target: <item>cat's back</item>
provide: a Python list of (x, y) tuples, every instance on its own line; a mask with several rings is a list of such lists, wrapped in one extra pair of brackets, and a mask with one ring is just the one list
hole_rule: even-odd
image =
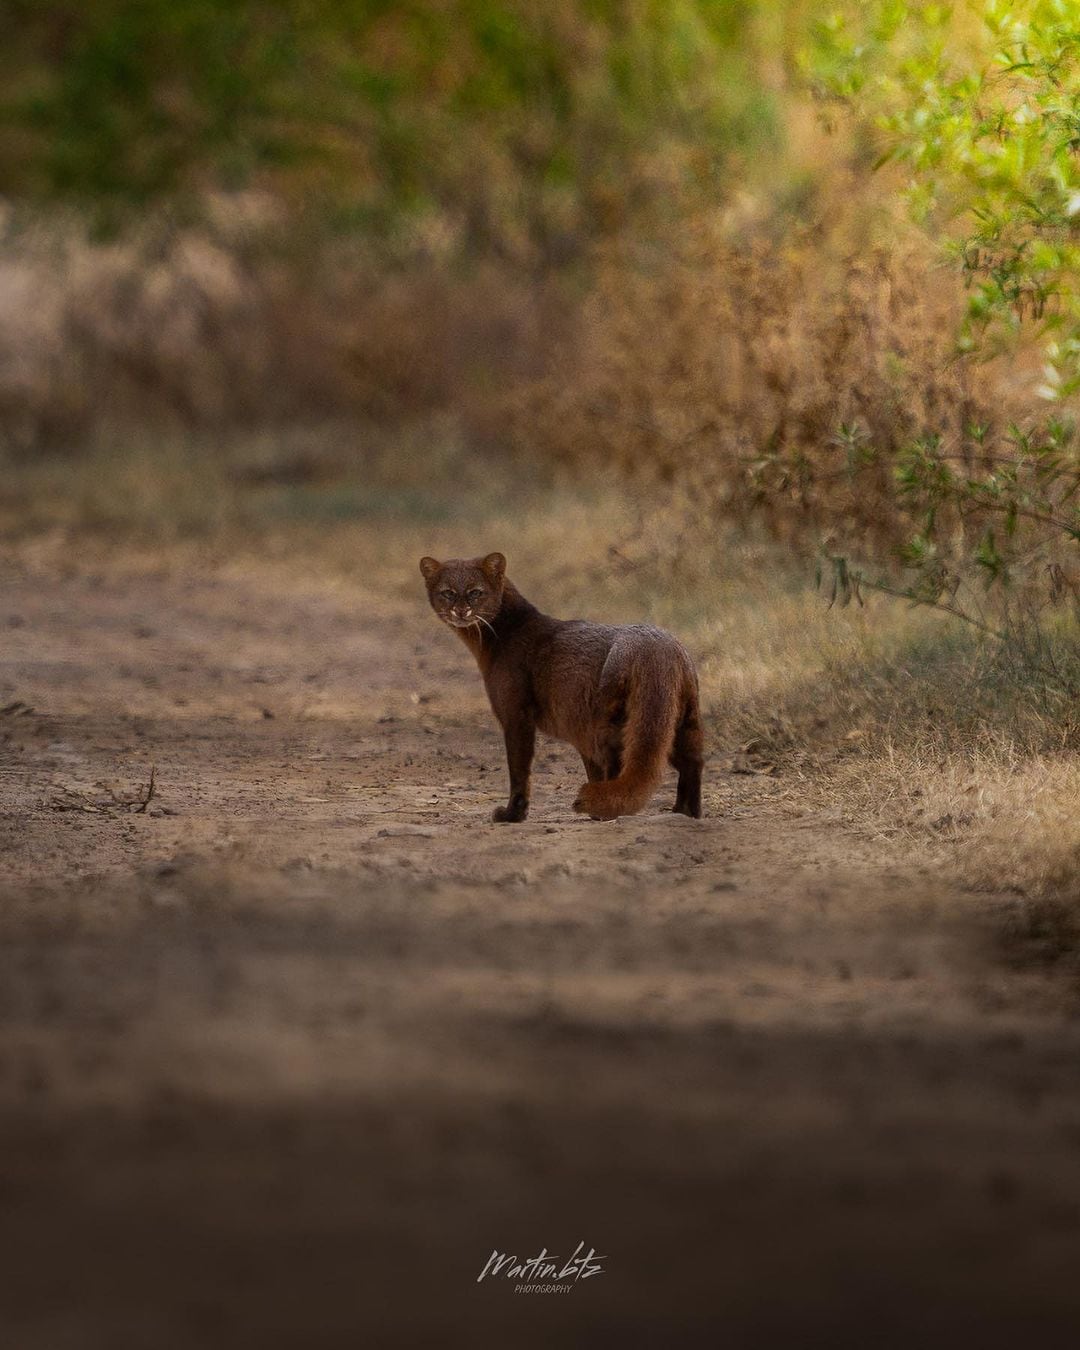
[(560, 622), (551, 633), (549, 663), (552, 673), (573, 669), (583, 674), (587, 672), (598, 682), (603, 674), (619, 669), (625, 672), (628, 667), (644, 662), (683, 666), (691, 659), (677, 638), (666, 630), (652, 624), (608, 625), (577, 618)]
[(528, 683), (537, 708), (537, 725), (542, 731), (580, 747), (589, 743), (598, 722), (615, 715), (632, 690), (649, 685), (684, 691), (694, 682), (693, 667), (685, 651), (671, 633), (650, 624), (612, 625), (576, 619), (555, 622), (532, 650)]
[(564, 676), (569, 672), (597, 677), (621, 630), (618, 626), (595, 623), (584, 619), (571, 619), (556, 622), (550, 630), (542, 651), (537, 652), (539, 663), (546, 667), (546, 674), (555, 677)]

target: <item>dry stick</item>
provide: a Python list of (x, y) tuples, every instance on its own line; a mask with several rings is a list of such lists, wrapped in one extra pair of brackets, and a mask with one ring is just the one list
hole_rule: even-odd
[[(919, 598), (908, 592), (860, 577), (858, 584), (891, 596), (908, 600), (913, 604), (932, 608), (949, 614), (960, 619), (1004, 644), (1008, 643), (1008, 635), (971, 615), (957, 606), (942, 601)], [(1053, 670), (1038, 662), (1032, 662), (1030, 667), (1052, 681), (1060, 683), (1062, 679), (1060, 672)], [(1048, 692), (1052, 692), (1058, 697), (1064, 696), (1062, 691), (1042, 686)]]
[(156, 781), (156, 764), (151, 764), (150, 777), (143, 796), (126, 804), (135, 806), (135, 814), (144, 813), (155, 795)]
[(1012, 510), (1018, 515), (1054, 527), (1080, 543), (1080, 524), (1074, 524), (1049, 514), (1043, 514), (1037, 511), (1006, 502), (993, 502), (977, 501), (972, 504), (976, 510), (998, 511), (1000, 513), (1006, 513)]
[(875, 582), (859, 576), (858, 584), (891, 596), (908, 600), (915, 604), (930, 607), (947, 613), (964, 621), (972, 626), (1004, 643), (1008, 640), (1006, 634), (963, 610), (958, 606), (946, 602), (921, 598), (913, 595), (908, 591), (899, 589), (882, 582)]

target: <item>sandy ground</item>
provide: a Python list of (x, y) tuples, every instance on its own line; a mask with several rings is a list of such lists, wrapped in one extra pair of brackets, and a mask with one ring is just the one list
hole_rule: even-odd
[[(569, 810), (582, 770), (568, 749), (542, 744), (529, 822), (495, 827), (487, 817), (505, 791), (501, 747), (467, 653), (400, 587), (379, 602), (341, 585), (289, 582), (273, 567), (145, 571), (8, 559), (1, 572), (0, 717), (0, 1239), (0, 1343), (15, 1350), (363, 1346), (1067, 1344), (1080, 1329), (1080, 1032), (1074, 992), (1009, 948), (1010, 898), (956, 893), (917, 861), (846, 835), (762, 778), (728, 773), (723, 728), (714, 729), (702, 822), (670, 815), (671, 782), (640, 817), (600, 825)], [(603, 1273), (561, 1294), (516, 1295), (514, 1281), (476, 1279), (491, 1251), (569, 1256), (580, 1240), (603, 1256)], [(154, 765), (155, 797), (136, 810)]]

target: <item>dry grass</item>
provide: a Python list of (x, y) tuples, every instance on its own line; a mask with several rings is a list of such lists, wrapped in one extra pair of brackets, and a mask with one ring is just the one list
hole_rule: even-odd
[[(893, 481), (890, 453), (926, 432), (963, 446), (971, 422), (997, 428), (1026, 409), (1013, 372), (952, 362), (952, 337), (963, 294), (955, 277), (936, 268), (929, 245), (899, 231), (894, 214), (837, 171), (821, 178), (794, 219), (763, 197), (672, 222), (661, 238), (639, 229), (612, 239), (584, 269), (534, 276), (491, 258), (455, 268), (433, 254), (400, 271), (378, 270), (354, 252), (283, 253), (270, 208), (234, 204), (197, 229), (148, 222), (139, 237), (97, 248), (57, 224), (8, 233), (0, 254), (0, 461), (31, 457), (45, 450), (75, 455), (153, 436), (165, 477), (173, 474), (171, 444), (218, 436), (223, 464), (205, 471), (221, 480), (236, 472), (236, 445), (254, 446), (253, 459), (275, 460), (298, 426), (314, 427), (283, 476), (327, 477), (409, 449), (412, 480), (443, 472), (431, 451), (451, 441), (478, 452), (477, 477), (509, 462), (533, 475), (569, 470), (587, 483), (612, 469), (646, 493), (673, 485), (681, 494), (685, 530), (707, 537), (718, 519), (756, 516), (791, 548), (805, 551), (824, 541), (843, 552), (881, 557), (909, 532), (911, 522)], [(853, 476), (840, 426), (852, 426), (880, 456)], [(132, 514), (90, 487), (101, 522)]]
[(110, 243), (91, 243), (77, 224), (60, 220), (0, 221), (0, 463), (46, 452), (79, 453), (117, 438), (129, 442), (152, 429), (164, 439), (219, 434), (231, 441), (264, 430), (335, 419), (391, 427), (398, 436), (426, 418), (451, 416), (477, 441), (500, 434), (489, 408), (492, 392), (537, 377), (549, 346), (567, 329), (566, 290), (488, 261), (458, 270), (429, 259), (404, 272), (381, 269), (356, 251), (283, 236), (270, 206), (245, 208), (242, 200), (197, 226), (150, 219), (136, 232)]
[(54, 450), (73, 454), (116, 435), (169, 434), (258, 428), (358, 411), (360, 390), (345, 361), (349, 338), (359, 321), (364, 278), (354, 280), (349, 298), (342, 295), (342, 273), (297, 245), (293, 255), (274, 245), (275, 221), (271, 207), (232, 202), (220, 221), (208, 220), (196, 227), (156, 218), (121, 239), (105, 243), (88, 240), (79, 222), (53, 218), (0, 218), (0, 461)]
[(1007, 741), (994, 750), (974, 745), (968, 754), (926, 758), (901, 746), (857, 766), (850, 765), (835, 778), (852, 817), (873, 830), (910, 840), (916, 848), (928, 841), (966, 883), (977, 889), (1008, 890), (1033, 898), (1060, 896), (1080, 900), (1080, 769), (1074, 757), (1018, 753)]
[[(1001, 370), (955, 363), (952, 344), (963, 291), (953, 276), (936, 268), (930, 246), (903, 234), (891, 217), (865, 200), (845, 213), (837, 202), (835, 226), (789, 228), (777, 239), (761, 223), (747, 236), (721, 213), (692, 220), (650, 249), (638, 243), (613, 247), (601, 260), (595, 284), (585, 298), (574, 341), (560, 348), (539, 380), (509, 389), (501, 409), (514, 442), (527, 453), (590, 469), (600, 462), (683, 485), (698, 504), (698, 516), (759, 514), (773, 532), (790, 543), (832, 533), (848, 546), (893, 544), (908, 526), (888, 465), (889, 454), (922, 434), (937, 433), (960, 444), (972, 422), (1000, 428), (1023, 404), (1004, 387)], [(882, 463), (852, 480), (838, 432), (843, 424), (858, 428), (865, 441), (883, 453)]]

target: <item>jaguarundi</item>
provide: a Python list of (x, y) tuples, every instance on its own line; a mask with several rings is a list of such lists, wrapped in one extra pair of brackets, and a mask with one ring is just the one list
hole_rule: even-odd
[(588, 776), (574, 803), (575, 810), (600, 820), (641, 811), (659, 782), (667, 759), (679, 773), (674, 812), (701, 817), (702, 735), (697, 678), (691, 658), (672, 634), (648, 625), (613, 626), (549, 617), (525, 599), (505, 574), (506, 558), (497, 551), (482, 558), (441, 562), (426, 556), (419, 563), (436, 616), (456, 631), (476, 658), (492, 708), (504, 732), (510, 782), (509, 801), (492, 813), (496, 822), (523, 822), (529, 810), (531, 769), (537, 730), (576, 747)]

